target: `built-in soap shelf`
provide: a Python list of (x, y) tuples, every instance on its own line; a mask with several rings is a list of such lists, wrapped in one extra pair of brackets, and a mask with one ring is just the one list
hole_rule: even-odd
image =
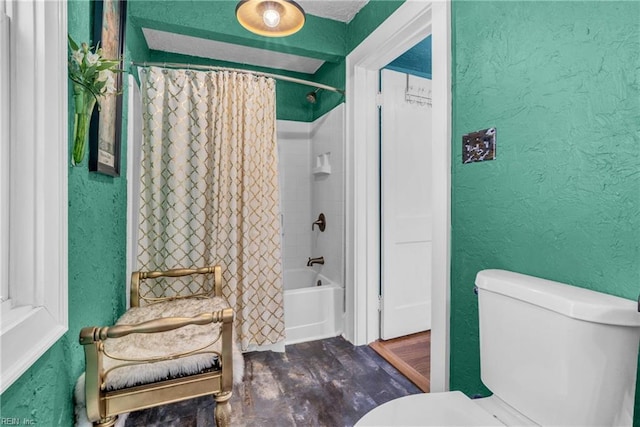
[(316, 156), (316, 160), (315, 165), (312, 171), (314, 175), (327, 175), (331, 174), (330, 153), (331, 152), (327, 152)]

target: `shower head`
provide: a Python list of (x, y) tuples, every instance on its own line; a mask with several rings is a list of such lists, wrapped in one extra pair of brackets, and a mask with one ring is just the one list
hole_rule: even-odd
[(312, 104), (315, 104), (317, 101), (317, 97), (316, 93), (321, 89), (319, 88), (318, 88), (313, 91), (308, 93), (306, 96), (307, 101)]

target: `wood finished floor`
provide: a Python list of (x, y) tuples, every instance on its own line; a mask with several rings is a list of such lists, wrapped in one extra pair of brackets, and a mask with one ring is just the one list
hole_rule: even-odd
[(424, 392), (430, 392), (430, 331), (427, 331), (389, 340), (379, 340), (369, 345), (386, 360), (394, 366)]
[[(231, 400), (232, 410), (232, 426), (275, 426), (279, 427), (296, 426), (351, 426), (371, 409), (394, 398), (422, 392), (415, 385), (368, 346), (353, 346), (341, 337), (286, 346), (286, 353), (256, 352), (245, 354), (245, 376), (242, 384), (234, 388), (234, 394)], [(126, 427), (174, 426), (179, 427), (206, 427), (216, 425), (213, 416), (214, 402), (212, 397), (204, 397), (132, 413), (127, 420)]]

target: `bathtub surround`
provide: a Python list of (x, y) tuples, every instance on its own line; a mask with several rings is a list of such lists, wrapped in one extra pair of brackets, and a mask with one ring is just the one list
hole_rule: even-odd
[[(283, 236), (283, 250), (285, 323), (287, 344), (325, 338), (339, 335), (343, 330), (344, 268), (344, 212), (343, 192), (344, 184), (343, 160), (344, 140), (344, 107), (340, 105), (313, 123), (277, 121), (280, 165)], [(331, 162), (331, 173), (314, 173), (319, 156)], [(320, 213), (324, 214), (324, 231), (313, 224), (318, 221)], [(318, 279), (322, 285), (317, 287)], [(309, 258), (314, 262), (310, 265)]]
[[(472, 291), (475, 273), (484, 268), (504, 268), (636, 300), (640, 275), (640, 159), (636, 154), (639, 143), (640, 87), (637, 82), (640, 65), (640, 2), (489, 2), (453, 1), (453, 85), (452, 180), (451, 387), (470, 395), (487, 393), (480, 380), (476, 297)], [(500, 129), (500, 151), (496, 161), (461, 165), (461, 135), (491, 125)], [(637, 386), (634, 425), (640, 427), (640, 392)]]
[(282, 224), (282, 259), (284, 271), (299, 269), (306, 265), (307, 258), (311, 255), (312, 223), (315, 215), (311, 210), (311, 196), (310, 181), (311, 177), (310, 164), (310, 139), (311, 123), (278, 120), (276, 124), (278, 146)]
[(171, 70), (149, 67), (141, 71), (143, 123), (138, 255), (138, 269), (151, 271), (219, 263), (223, 266), (223, 296), (234, 310), (235, 318), (234, 325), (243, 350), (252, 345), (276, 344), (284, 339), (284, 322), (281, 267), (279, 194), (275, 121), (275, 83), (273, 79), (228, 71)]
[[(283, 226), (283, 271), (305, 268), (309, 257), (324, 257), (325, 265), (313, 267), (332, 281), (343, 286), (344, 278), (344, 112), (344, 106), (341, 104), (322, 117), (312, 123), (277, 121), (280, 167)], [(330, 152), (331, 174), (313, 174), (317, 157)], [(321, 212), (325, 214), (326, 229), (322, 233), (318, 227), (312, 227)]]
[[(321, 270), (322, 274), (334, 282), (344, 286), (344, 240), (345, 236), (344, 211), (345, 207), (344, 200), (345, 195), (344, 190), (345, 185), (344, 160), (345, 145), (344, 132), (345, 125), (344, 114), (344, 104), (340, 104), (331, 111), (314, 121), (311, 139), (311, 210), (313, 215), (324, 213), (326, 224), (326, 229), (322, 232), (317, 228), (312, 232), (310, 257), (324, 256), (324, 263)], [(330, 166), (330, 174), (318, 173), (313, 173), (318, 158), (324, 159), (324, 166)]]

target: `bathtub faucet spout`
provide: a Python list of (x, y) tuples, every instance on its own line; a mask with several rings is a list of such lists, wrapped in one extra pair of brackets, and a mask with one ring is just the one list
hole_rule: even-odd
[(321, 257), (313, 258), (309, 257), (308, 259), (307, 266), (309, 267), (315, 264), (318, 264), (323, 265), (324, 263), (324, 258), (322, 255)]

